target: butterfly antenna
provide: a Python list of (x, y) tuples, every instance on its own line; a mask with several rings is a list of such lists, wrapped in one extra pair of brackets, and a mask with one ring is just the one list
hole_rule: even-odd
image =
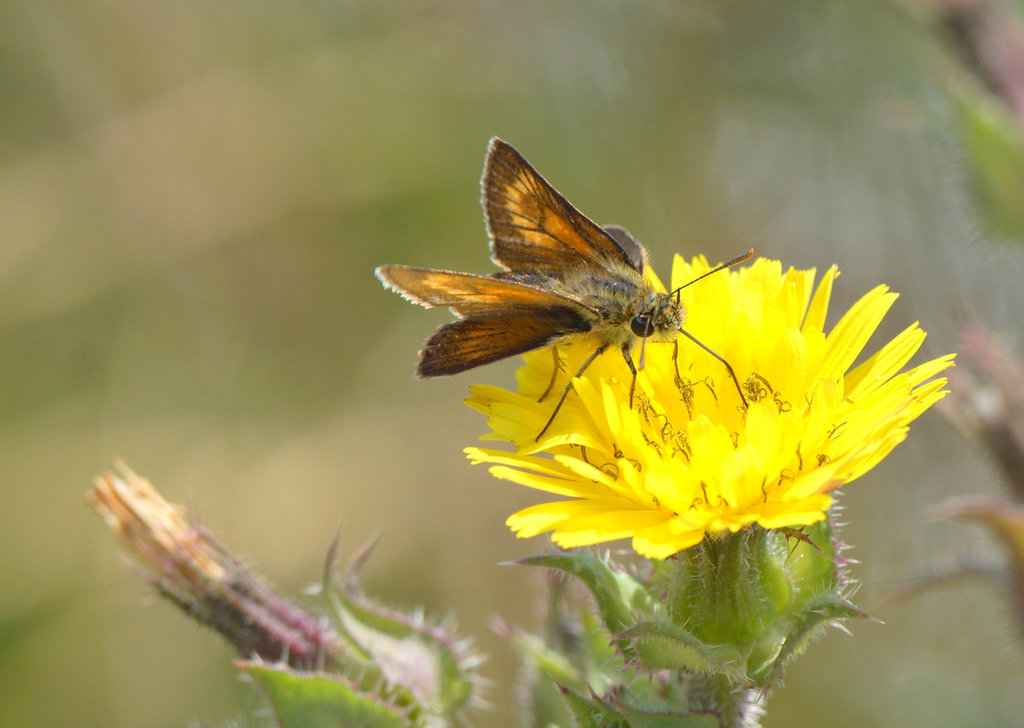
[(728, 361), (708, 347), (681, 327), (678, 331), (684, 335), (722, 363), (727, 369), (734, 383), (745, 408), (749, 406), (734, 370)]
[(745, 261), (752, 257), (755, 251), (752, 247), (749, 251), (730, 260), (701, 275), (685, 284), (672, 291), (670, 295), (674, 295), (678, 301), (681, 290), (714, 273)]
[[(684, 335), (722, 363), (726, 368), (736, 388), (745, 408), (749, 406), (734, 370), (727, 360), (715, 352), (685, 330), (680, 327), (679, 332)], [(676, 289), (671, 293), (679, 300), (681, 290), (714, 273), (747, 260), (754, 255), (754, 248), (724, 263), (701, 275)]]

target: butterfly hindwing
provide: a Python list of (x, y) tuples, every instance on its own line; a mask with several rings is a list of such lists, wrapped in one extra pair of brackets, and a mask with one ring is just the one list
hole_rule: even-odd
[(464, 318), (441, 326), (429, 337), (421, 351), (416, 373), (422, 377), (449, 375), (530, 351), (555, 342), (565, 336), (590, 330), (589, 320), (580, 317), (577, 312), (565, 307), (550, 307), (545, 309), (512, 311), (484, 318)]

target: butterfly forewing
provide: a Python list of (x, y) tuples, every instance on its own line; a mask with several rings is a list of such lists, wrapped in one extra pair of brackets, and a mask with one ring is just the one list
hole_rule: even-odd
[(616, 269), (625, 264), (639, 272), (643, 267), (642, 251), (636, 245), (627, 251), (610, 235), (575, 208), (563, 197), (512, 147), (496, 137), (490, 143), (482, 181), (483, 203), (491, 244), (492, 260), (511, 271), (556, 273), (582, 264)]
[(578, 316), (584, 316), (592, 310), (577, 302), (549, 291), (510, 280), (468, 273), (395, 265), (384, 265), (377, 269), (377, 276), (388, 286), (410, 300), (426, 307), (447, 306), (452, 312), (461, 317), (492, 315), (524, 309), (534, 310), (550, 307), (575, 309)]

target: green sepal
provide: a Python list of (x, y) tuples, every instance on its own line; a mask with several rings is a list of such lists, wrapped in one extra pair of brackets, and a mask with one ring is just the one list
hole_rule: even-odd
[(523, 683), (529, 693), (532, 726), (575, 726), (579, 721), (570, 711), (566, 696), (568, 690), (578, 696), (590, 693), (603, 694), (619, 682), (628, 669), (622, 656), (616, 649), (593, 604), (593, 600), (587, 589), (577, 582), (558, 578), (551, 582), (544, 639), (498, 621), (495, 628), (516, 650), (525, 668)]
[[(721, 728), (720, 717), (709, 711), (693, 710), (687, 695), (690, 689), (685, 682), (667, 681), (656, 686), (646, 677), (627, 686), (612, 692), (599, 702), (623, 717), (629, 728)], [(636, 690), (641, 685), (652, 689)]]
[(238, 662), (238, 667), (252, 678), (268, 699), (277, 725), (281, 728), (337, 728), (341, 726), (364, 726), (368, 728), (409, 728), (416, 724), (408, 712), (384, 700), (380, 696), (362, 691), (359, 687), (340, 676), (321, 673), (300, 673), (283, 666), (273, 666), (260, 663)]
[(719, 716), (708, 713), (692, 713), (686, 714), (678, 712), (645, 710), (621, 704), (620, 710), (627, 720), (630, 728), (720, 728), (721, 724)]
[(558, 684), (566, 686), (571, 690), (583, 691), (586, 686), (586, 681), (580, 668), (566, 656), (546, 645), (538, 636), (519, 630), (509, 630), (506, 636), (519, 654), (521, 660), (534, 670)]
[(331, 548), (326, 564), (322, 589), (331, 604), (340, 644), (348, 655), (341, 663), (344, 675), (357, 678), (360, 685), (376, 694), (384, 694), (386, 702), (408, 708), (413, 715), (422, 717), (429, 722), (438, 719), (446, 720), (471, 702), (478, 687), (474, 672), (478, 659), (467, 652), (468, 643), (457, 639), (452, 625), (432, 623), (424, 619), (420, 612), (405, 613), (387, 609), (367, 598), (359, 583), (358, 572), (371, 554), (374, 543), (367, 545), (354, 556), (343, 580), (334, 578), (335, 543)]
[(470, 698), (474, 689), (473, 676), (458, 651), (456, 642), (446, 629), (378, 606), (361, 597), (357, 598), (348, 590), (338, 590), (332, 600), (337, 621), (347, 639), (360, 650), (390, 684), (404, 687), (427, 712), (434, 714), (449, 714), (464, 706)]
[(723, 675), (734, 681), (745, 680), (746, 676), (742, 668), (742, 656), (735, 646), (728, 644), (709, 644), (702, 641), (680, 626), (669, 622), (644, 622), (617, 635), (617, 639), (629, 642), (642, 667), (648, 670), (682, 670), (688, 673)]
[(640, 582), (625, 572), (615, 570), (608, 562), (589, 551), (578, 551), (570, 552), (558, 551), (548, 554), (542, 554), (512, 562), (518, 565), (540, 566), (561, 571), (576, 577), (588, 587), (596, 602), (597, 608), (606, 627), (613, 634), (624, 631), (637, 623), (638, 617), (651, 616), (654, 610), (651, 596)]
[(590, 685), (597, 685), (600, 678), (601, 684), (611, 684), (621, 679), (622, 672), (626, 667), (624, 656), (614, 643), (611, 635), (601, 621), (601, 617), (589, 605), (579, 607), (579, 620), (581, 624), (581, 634), (577, 642), (579, 651), (583, 653), (588, 666), (587, 679)]
[(561, 684), (556, 686), (561, 692), (563, 702), (569, 711), (574, 722), (572, 728), (630, 728), (630, 725), (624, 716), (606, 704), (591, 692), (591, 698), (588, 699)]
[(793, 584), (788, 571), (789, 549), (784, 536), (777, 531), (769, 531), (755, 525), (724, 537), (709, 537), (697, 545), (681, 553), (673, 560), (668, 585), (668, 612), (673, 623), (687, 626), (688, 630), (706, 643), (738, 645), (746, 652), (761, 650), (757, 645), (766, 639), (777, 647), (781, 639), (772, 636), (775, 625), (792, 608)]
[(789, 532), (783, 529), (788, 541), (787, 548), (788, 554), (785, 562), (793, 587), (791, 606), (797, 608), (821, 594), (833, 591), (840, 578), (837, 563), (836, 545), (833, 540), (831, 518)]
[(846, 619), (875, 619), (845, 598), (835, 594), (824, 594), (812, 600), (802, 611), (795, 615), (790, 629), (774, 661), (760, 674), (754, 676), (757, 684), (767, 687), (776, 683), (781, 677), (784, 667), (790, 662), (805, 651), (810, 642), (816, 637), (829, 625)]

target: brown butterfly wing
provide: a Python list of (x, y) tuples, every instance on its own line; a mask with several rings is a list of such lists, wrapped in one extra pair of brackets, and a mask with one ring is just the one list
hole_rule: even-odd
[(582, 316), (597, 315), (589, 307), (540, 287), (497, 275), (491, 276), (399, 265), (385, 265), (377, 268), (375, 273), (385, 286), (397, 292), (408, 300), (426, 307), (445, 306), (460, 317), (475, 317), (493, 315), (505, 311), (554, 307), (569, 308)]
[(641, 273), (644, 265), (641, 247), (625, 248), (611, 235), (581, 213), (549, 184), (514, 148), (495, 137), (489, 145), (482, 182), (482, 199), (494, 262), (511, 271), (550, 273), (581, 265), (595, 265), (615, 270), (624, 264)]
[(425, 377), (452, 374), (545, 346), (565, 336), (590, 330), (596, 318), (596, 312), (577, 302), (546, 290), (511, 280), (450, 271), (392, 265), (379, 267), (376, 272), (382, 282), (409, 300), (427, 307), (446, 306), (461, 319), (439, 327), (427, 341), (421, 352), (416, 374)]
[(588, 330), (590, 325), (569, 308), (549, 308), (532, 310), (510, 311), (485, 318), (465, 318), (441, 326), (429, 337), (421, 351), (416, 373), (420, 378), (453, 374), (539, 348), (555, 342), (565, 335)]

